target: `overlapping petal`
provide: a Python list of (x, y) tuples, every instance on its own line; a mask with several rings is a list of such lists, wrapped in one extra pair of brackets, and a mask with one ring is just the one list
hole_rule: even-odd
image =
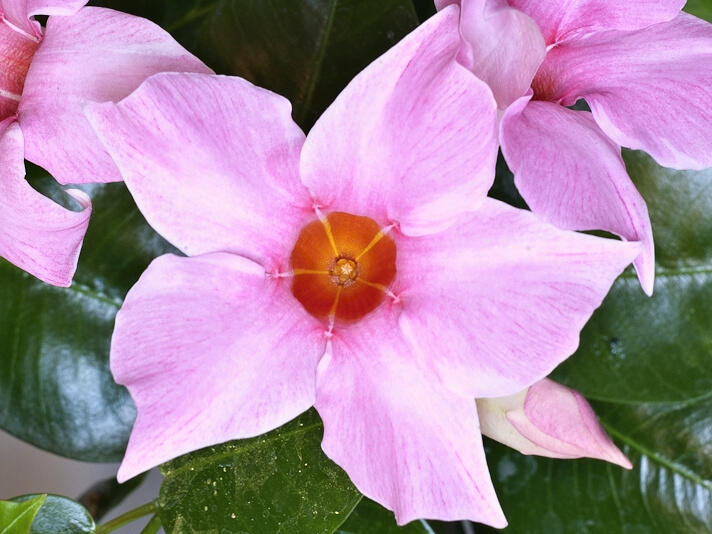
[(50, 17), (43, 39), (34, 57), (26, 79), (23, 96), (19, 108), (19, 118), (26, 140), (26, 158), (47, 169), (60, 183), (77, 183), (120, 180), (121, 176), (109, 156), (99, 142), (82, 112), (82, 106), (87, 102), (117, 101), (129, 95), (144, 79), (158, 72), (175, 71), (210, 73), (210, 69), (180, 46), (167, 32), (148, 20), (107, 9), (90, 7), (82, 9), (70, 17)]
[(508, 7), (506, 0), (467, 0), (462, 3), (461, 25), (460, 30), (465, 43), (464, 52), (460, 57), (464, 65), (491, 88), (500, 108), (504, 109), (515, 100), (527, 92), (538, 68), (546, 54), (546, 43), (536, 23), (527, 15), (521, 11)]
[(423, 234), (446, 228), (463, 212), (475, 209), (484, 198), (493, 181), (497, 148), (496, 131), (496, 105), (489, 88), (455, 61), (460, 41), (458, 29), (459, 8), (452, 6), (434, 16), (369, 66), (353, 80), (313, 127), (304, 146), (301, 161), (301, 179), (326, 209), (358, 213), (370, 213), (375, 220), (397, 222), (407, 234)]
[(683, 13), (670, 22), (655, 25), (636, 32), (599, 32), (561, 45), (550, 51), (534, 83), (542, 86), (550, 99), (571, 105), (580, 97), (585, 97), (600, 127), (618, 144), (650, 153), (662, 165), (675, 168), (701, 169), (712, 166), (712, 137), (709, 132), (712, 121), (712, 108), (708, 105), (712, 96), (712, 24)]
[[(635, 30), (672, 19), (678, 14), (687, 0), (532, 0), (507, 0), (511, 6), (525, 12), (537, 22), (548, 44), (556, 43), (568, 38), (588, 33), (597, 30), (613, 29), (624, 30)], [(472, 0), (463, 0), (464, 3)]]
[(87, 106), (87, 115), (120, 169), (127, 185), (148, 222), (160, 233), (188, 255), (230, 250), (274, 267), (286, 261), (300, 230), (313, 215), (312, 200), (298, 178), (298, 158), (305, 136), (290, 118), (291, 106), (287, 100), (241, 79), (197, 74), (161, 74), (148, 80), (123, 102)]
[(652, 228), (645, 202), (628, 175), (618, 147), (599, 129), (590, 113), (570, 110), (556, 104), (538, 101), (531, 102), (525, 96), (507, 110), (501, 122), (501, 141), (503, 153), (515, 176), (515, 182), (520, 193), (534, 212), (560, 228), (574, 230), (606, 230), (631, 241), (640, 241), (643, 247), (641, 256), (634, 261), (646, 294), (652, 294), (655, 272)]
[(91, 210), (89, 197), (79, 191), (68, 191), (85, 208), (80, 212), (67, 210), (33, 189), (25, 179), (22, 132), (17, 124), (9, 119), (0, 123), (0, 256), (47, 283), (60, 286), (70, 286), (73, 277), (82, 243), (88, 224)]
[(87, 0), (0, 0), (0, 13), (3, 19), (7, 21), (19, 30), (29, 35), (37, 38), (41, 37), (41, 26), (31, 18), (37, 15), (71, 15), (75, 13), (89, 1)]
[(334, 332), (331, 349), (319, 366), (316, 407), (324, 422), (323, 448), (327, 455), (343, 468), (361, 492), (394, 511), (399, 525), (422, 517), (451, 520), (467, 518), (502, 528), (506, 523), (492, 486), (486, 464), (473, 399), (450, 392), (419, 367), (411, 354), (411, 347), (399, 330), (395, 310), (385, 304), (380, 310), (358, 323)]
[(515, 393), (547, 375), (577, 348), (581, 329), (607, 293), (615, 278), (640, 252), (640, 244), (600, 238), (558, 229), (543, 222), (530, 212), (513, 208), (489, 198), (475, 214), (464, 218), (447, 232), (416, 238), (398, 239), (398, 280), (393, 289), (403, 302), (400, 323), (423, 359), (429, 359), (435, 374), (456, 391), (477, 397), (501, 396)]
[(137, 406), (138, 414), (118, 477), (122, 481), (181, 454), (224, 441), (258, 435), (285, 423), (311, 406), (315, 399), (316, 367), (325, 350), (324, 326), (305, 313), (290, 294), (287, 279), (266, 278), (263, 268), (250, 260), (233, 254), (216, 253), (190, 259), (167, 255), (155, 260), (131, 291), (117, 317), (111, 352), (111, 368), (117, 382), (127, 386)]

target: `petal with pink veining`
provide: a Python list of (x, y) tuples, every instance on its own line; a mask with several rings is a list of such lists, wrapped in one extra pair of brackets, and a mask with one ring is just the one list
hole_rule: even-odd
[(1, 67), (0, 72), (0, 121), (15, 115), (21, 98), (27, 72), (38, 45), (38, 41), (35, 36), (26, 33), (0, 19), (0, 63)]
[(9, 119), (0, 123), (0, 189), (0, 256), (47, 283), (59, 286), (70, 286), (73, 277), (82, 243), (88, 224), (91, 211), (89, 198), (81, 191), (67, 191), (85, 208), (80, 212), (67, 210), (33, 189), (25, 179), (22, 132), (17, 124)]
[(403, 309), (400, 322), (422, 358), (430, 361), (431, 370), (455, 391), (478, 397), (502, 396), (517, 392), (545, 376), (577, 349), (581, 329), (604, 298), (616, 277), (640, 252), (640, 245), (560, 230), (542, 221), (530, 212), (517, 209), (488, 198), (475, 215), (464, 217), (452, 229), (438, 234), (414, 238), (401, 236), (398, 240), (398, 278), (392, 289), (402, 299)]
[(34, 57), (27, 76), (19, 111), (19, 118), (26, 140), (26, 158), (46, 169), (61, 183), (107, 182), (122, 179), (114, 163), (99, 142), (83, 114), (82, 107), (86, 102), (118, 101), (128, 95), (152, 74), (168, 71), (211, 72), (202, 62), (190, 54), (166, 32), (148, 20), (107, 9), (90, 7), (82, 9), (70, 17), (50, 16), (44, 37)]
[(546, 54), (546, 43), (536, 23), (525, 13), (509, 7), (505, 0), (463, 0), (462, 7), (461, 33), (466, 45), (460, 58), (464, 65), (490, 86), (501, 110), (505, 108), (528, 91), (535, 74)]
[(510, 421), (516, 428), (540, 446), (561, 454), (571, 454), (577, 457), (586, 457), (597, 458), (617, 464), (627, 469), (632, 469), (631, 463), (615, 445), (606, 433), (588, 402), (576, 391), (548, 379), (544, 379), (531, 386), (526, 395), (522, 411), (517, 411), (509, 414)]
[(40, 25), (31, 18), (37, 15), (73, 15), (89, 1), (87, 0), (0, 0), (0, 13), (3, 19), (8, 21), (19, 30), (35, 37), (41, 37), (42, 33)]
[(315, 398), (316, 367), (325, 350), (324, 327), (304, 311), (292, 296), (286, 279), (266, 278), (263, 266), (234, 254), (216, 253), (189, 259), (168, 255), (156, 259), (129, 293), (117, 317), (111, 350), (111, 369), (117, 382), (127, 386), (137, 407), (138, 413), (118, 479), (122, 481), (184, 453), (233, 439), (251, 437), (278, 427), (312, 406)]
[(508, 0), (510, 5), (527, 13), (538, 23), (548, 44), (556, 43), (566, 38), (604, 29), (635, 30), (670, 20), (678, 14), (687, 0), (532, 0)]
[(456, 62), (456, 56), (460, 43), (457, 6), (451, 6), (434, 16), (369, 66), (353, 80), (322, 116), (308, 135), (301, 158), (301, 179), (325, 208), (353, 213), (370, 213), (376, 220), (398, 222), (403, 231), (410, 234), (422, 234), (446, 228), (463, 212), (475, 209), (484, 198), (493, 181), (497, 148), (496, 131), (496, 105), (488, 87)]
[(335, 330), (330, 349), (319, 366), (316, 407), (324, 422), (323, 449), (328, 456), (343, 468), (360, 491), (393, 511), (400, 525), (418, 518), (450, 520), (469, 519), (499, 527), (507, 525), (490, 480), (478, 427), (475, 403), (472, 398), (455, 394), (443, 387), (420, 367), (411, 355), (411, 348), (398, 327), (396, 310), (385, 304), (379, 311), (347, 328)]
[(670, 21), (635, 32), (600, 32), (557, 47), (550, 51), (534, 82), (535, 93), (539, 82), (547, 98), (570, 105), (580, 98), (586, 99), (599, 126), (618, 144), (650, 153), (661, 165), (681, 169), (700, 169), (712, 166), (712, 109), (709, 105), (712, 95), (712, 25), (685, 13)]
[(501, 122), (501, 141), (503, 153), (514, 176), (518, 190), (533, 212), (560, 228), (574, 230), (606, 230), (631, 241), (641, 241), (644, 250), (635, 263), (643, 289), (648, 295), (652, 294), (655, 274), (653, 234), (646, 204), (628, 175), (618, 147), (598, 127), (590, 113), (570, 110), (553, 103), (537, 101), (530, 102), (526, 96), (508, 109)]
[(196, 74), (161, 74), (150, 79), (128, 98), (118, 104), (87, 105), (87, 115), (120, 169), (127, 185), (148, 222), (161, 234), (188, 255), (219, 251), (233, 251), (274, 267), (287, 259), (301, 229), (313, 215), (311, 198), (298, 178), (298, 159), (305, 136), (291, 119), (291, 106), (287, 100), (242, 79)]

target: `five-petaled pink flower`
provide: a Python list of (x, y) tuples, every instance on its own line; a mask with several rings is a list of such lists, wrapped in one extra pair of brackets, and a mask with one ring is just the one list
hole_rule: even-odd
[[(2, 63), (0, 80), (0, 256), (48, 283), (67, 287), (71, 282), (91, 211), (88, 195), (76, 190), (67, 191), (86, 208), (81, 212), (68, 211), (35, 191), (25, 180), (24, 158), (44, 167), (62, 184), (119, 181), (120, 173), (97, 139), (81, 110), (84, 102), (116, 101), (128, 95), (148, 76), (165, 71), (212, 72), (173, 40), (171, 36), (150, 21), (111, 10), (84, 6), (88, 0), (0, 0), (0, 56)], [(34, 18), (38, 15), (50, 15), (45, 31)]]
[[(520, 193), (534, 212), (562, 228), (578, 230), (602, 229), (644, 244), (643, 253), (634, 261), (644, 291), (651, 295), (654, 283), (654, 249), (651, 226), (645, 202), (629, 178), (620, 153), (620, 146), (645, 150), (662, 165), (680, 169), (699, 169), (712, 166), (712, 109), (708, 104), (712, 95), (712, 25), (680, 11), (686, 0), (435, 0), (439, 7), (454, 3), (462, 4), (461, 33), (464, 39), (459, 61), (491, 86), (502, 112), (500, 138), (503, 154), (513, 172)], [(581, 99), (585, 99), (592, 113), (567, 109)]]
[(114, 379), (128, 387), (139, 411), (118, 477), (121, 481), (186, 452), (225, 441), (265, 433), (315, 405), (324, 422), (323, 449), (366, 495), (394, 511), (400, 524), (422, 516), (450, 520), (468, 518), (503, 527), (506, 523), (490, 481), (478, 426), (475, 398), (514, 394), (542, 378), (576, 349), (581, 328), (619, 273), (640, 253), (640, 245), (559, 230), (533, 215), (485, 197), (492, 183), (497, 150), (496, 105), (488, 87), (456, 62), (458, 7), (434, 16), (355, 78), (305, 137), (291, 119), (288, 101), (239, 78), (192, 74), (158, 74), (121, 102), (88, 105), (85, 112), (116, 163), (147, 221), (189, 257), (166, 255), (155, 260), (128, 295), (118, 315), (110, 353)]

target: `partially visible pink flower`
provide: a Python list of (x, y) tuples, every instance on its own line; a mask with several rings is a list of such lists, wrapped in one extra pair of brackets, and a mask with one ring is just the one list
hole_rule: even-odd
[[(74, 193), (86, 210), (78, 213), (66, 211), (33, 190), (24, 180), (24, 158), (45, 168), (62, 184), (117, 181), (121, 179), (117, 168), (96, 137), (82, 111), (85, 102), (116, 101), (128, 95), (148, 76), (165, 71), (212, 72), (171, 38), (171, 36), (150, 21), (111, 10), (84, 6), (87, 0), (0, 0), (0, 56), (2, 63), (0, 74), (0, 158), (4, 164), (0, 168), (0, 222), (0, 255), (44, 281), (55, 285), (68, 286), (71, 282), (89, 217), (89, 199), (84, 194)], [(51, 15), (45, 30), (33, 18), (37, 15)]]
[(524, 454), (566, 459), (587, 457), (605, 460), (631, 470), (632, 464), (606, 434), (590, 405), (578, 392), (548, 379), (543, 379), (513, 396), (476, 400), (481, 429), (483, 434), (515, 449)]
[[(562, 228), (578, 230), (602, 229), (644, 244), (643, 254), (634, 262), (644, 291), (651, 295), (654, 283), (654, 244), (646, 204), (628, 176), (620, 152), (620, 145), (649, 152), (663, 166), (698, 169), (712, 166), (712, 110), (708, 104), (712, 96), (712, 25), (680, 11), (685, 0), (578, 0), (438, 0), (439, 7), (454, 3), (462, 4), (461, 32), (464, 40), (459, 60), (492, 87), (502, 114), (500, 138), (503, 153), (512, 171), (520, 193), (534, 212)], [(584, 97), (593, 113), (567, 109)]]
[(400, 525), (418, 517), (477, 520), (500, 527), (506, 524), (490, 482), (477, 422), (475, 397), (510, 395), (541, 378), (576, 349), (580, 330), (622, 269), (639, 253), (639, 245), (558, 230), (528, 213), (485, 197), (493, 181), (497, 148), (495, 103), (488, 88), (456, 62), (458, 9), (453, 7), (432, 18), (355, 78), (305, 137), (292, 120), (288, 101), (238, 78), (179, 74), (155, 75), (121, 103), (88, 106), (86, 111), (149, 223), (190, 257), (164, 256), (156, 259), (129, 293), (118, 316), (111, 351), (111, 367), (116, 381), (128, 387), (139, 411), (118, 477), (121, 481), (184, 453), (220, 442), (262, 434), (315, 405), (324, 422), (323, 449), (366, 495), (394, 511)]

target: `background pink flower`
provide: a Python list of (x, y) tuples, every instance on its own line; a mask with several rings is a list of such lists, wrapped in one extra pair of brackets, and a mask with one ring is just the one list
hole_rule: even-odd
[[(114, 163), (98, 141), (82, 111), (84, 102), (116, 101), (128, 95), (148, 76), (165, 71), (212, 72), (182, 48), (170, 35), (148, 20), (107, 9), (82, 7), (87, 1), (67, 0), (1, 0), (0, 5), (0, 55), (3, 59), (3, 69), (0, 75), (0, 129), (3, 165), (0, 169), (0, 218), (2, 225), (0, 236), (0, 255), (46, 282), (67, 287), (71, 282), (89, 217), (89, 199), (84, 194), (74, 193), (85, 209), (81, 214), (67, 211), (33, 190), (24, 180), (24, 158), (45, 168), (62, 184), (119, 181), (120, 175)], [(51, 15), (45, 30), (33, 19), (37, 15)]]
[[(461, 31), (465, 42), (459, 59), (490, 85), (503, 113), (500, 136), (503, 153), (515, 176), (516, 186), (533, 211), (562, 228), (579, 230), (602, 229), (645, 244), (642, 255), (634, 262), (644, 291), (651, 295), (654, 281), (654, 247), (646, 204), (627, 175), (620, 153), (620, 145), (649, 152), (660, 164), (676, 168), (702, 169), (712, 165), (712, 113), (707, 105), (712, 85), (712, 25), (682, 12), (683, 0), (646, 0), (626, 3), (614, 0), (464, 0), (458, 2), (438, 1), (439, 8), (452, 3), (462, 3)], [(566, 109), (583, 97), (591, 108), (592, 114)]]
[(580, 329), (623, 268), (639, 253), (639, 245), (558, 230), (530, 214), (485, 197), (493, 180), (496, 155), (496, 106), (488, 88), (456, 62), (458, 9), (452, 7), (425, 23), (355, 78), (305, 137), (291, 119), (288, 101), (238, 78), (183, 74), (155, 75), (121, 103), (87, 105), (87, 114), (150, 224), (190, 257), (163, 256), (154, 261), (128, 295), (118, 315), (110, 360), (116, 381), (128, 387), (139, 411), (118, 478), (124, 480), (181, 454), (216, 443), (262, 434), (315, 405), (324, 422), (323, 448), (363, 493), (393, 510), (400, 525), (418, 517), (477, 520), (501, 527), (506, 524), (490, 482), (477, 421), (475, 397), (510, 395), (540, 379), (576, 349)]

